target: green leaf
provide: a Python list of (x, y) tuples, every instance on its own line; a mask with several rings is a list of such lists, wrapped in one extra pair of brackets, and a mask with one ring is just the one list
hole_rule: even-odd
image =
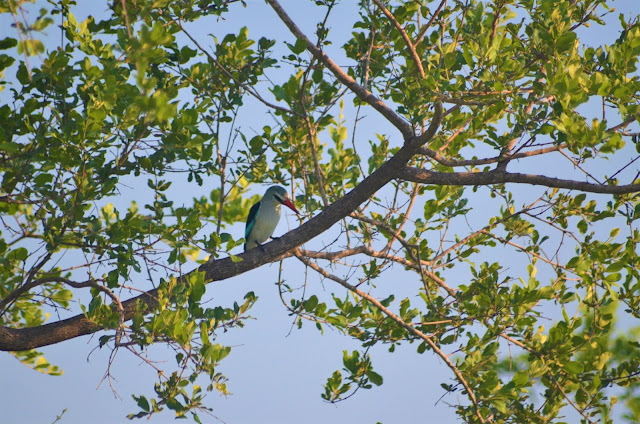
[(145, 396), (138, 396), (140, 397), (133, 396), (133, 397), (137, 404), (144, 412), (148, 412), (150, 411), (150, 407), (148, 401)]
[(318, 300), (317, 296), (313, 295), (310, 298), (305, 301), (304, 305), (305, 311), (309, 312), (313, 312), (315, 308), (316, 308), (318, 304)]
[(580, 362), (573, 361), (569, 361), (563, 364), (563, 369), (572, 375), (577, 375), (583, 372), (584, 368), (583, 364)]
[(373, 371), (369, 370), (366, 374), (370, 381), (376, 385), (379, 386), (383, 384), (383, 380), (382, 376)]
[(20, 247), (18, 248), (13, 250), (9, 252), (8, 256), (7, 254), (7, 259), (14, 260), (23, 261), (27, 259), (29, 255), (29, 251), (25, 248), (24, 247)]
[(515, 373), (513, 378), (512, 381), (516, 387), (522, 387), (528, 385), (529, 379), (529, 375), (528, 371), (524, 370), (520, 370)]
[(7, 37), (1, 40), (0, 41), (0, 50), (5, 50), (14, 47), (18, 44), (18, 41), (13, 38)]

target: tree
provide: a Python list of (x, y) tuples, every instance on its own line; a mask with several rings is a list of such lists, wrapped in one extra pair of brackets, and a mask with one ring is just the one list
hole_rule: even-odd
[[(36, 349), (100, 331), (99, 347), (145, 357), (145, 347), (165, 343), (176, 351), (174, 368), (159, 374), (154, 399), (135, 395), (141, 418), (167, 408), (181, 416), (207, 409), (202, 400), (205, 390), (227, 391), (219, 364), (232, 350), (216, 342), (219, 333), (243, 325), (256, 298), (252, 292), (231, 307), (204, 305), (205, 287), (277, 260), (298, 261), (322, 279), (336, 284), (330, 297), (310, 289), (301, 295), (282, 282), (283, 305), (302, 322), (338, 329), (361, 342), (363, 351), (344, 352), (344, 368), (328, 377), (322, 397), (332, 403), (383, 382), (367, 352), (372, 345), (414, 343), (426, 362), (438, 357), (450, 369), (452, 381), (443, 383), (444, 391), (461, 393), (456, 412), (464, 422), (560, 422), (569, 409), (584, 422), (610, 422), (619, 415), (634, 423), (640, 419), (640, 346), (637, 339), (640, 318), (638, 152), (640, 23), (638, 16), (620, 16), (619, 38), (607, 46), (588, 46), (582, 41), (610, 13), (606, 0), (539, 2), (528, 0), (361, 1), (351, 24), (353, 36), (341, 49), (345, 66), (334, 60), (329, 18), (339, 6), (335, 0), (316, 0), (318, 23), (314, 31), (300, 28), (276, 0), (266, 0), (293, 36), (288, 41), (249, 37), (260, 29), (245, 29), (205, 41), (189, 29), (194, 20), (236, 19), (250, 5), (240, 1), (112, 1), (107, 16), (77, 21), (71, 0), (51, 1), (33, 22), (26, 20), (21, 0), (3, 0), (0, 10), (14, 16), (16, 33), (0, 41), (2, 69), (15, 71), (15, 80), (5, 80), (0, 116), (1, 214), (0, 348), (40, 371), (59, 373)], [(306, 217), (301, 226), (269, 244), (242, 254), (230, 253), (244, 241), (226, 229), (244, 219), (258, 195), (249, 197), (252, 183), (279, 183), (290, 187)], [(404, 299), (377, 296), (378, 288), (391, 285), (385, 270), (400, 269), (414, 287)], [(209, 185), (218, 181), (210, 194), (178, 206), (169, 195), (171, 184)], [(269, 117), (257, 134), (235, 122), (242, 109), (258, 102)], [(144, 185), (151, 200), (114, 207), (125, 187)], [(59, 18), (64, 39), (48, 51), (37, 35)], [(363, 140), (361, 118), (378, 136)], [(283, 42), (290, 52), (282, 58), (273, 53)], [(67, 318), (45, 322), (52, 310)], [(191, 272), (184, 271), (193, 260), (200, 265)]]

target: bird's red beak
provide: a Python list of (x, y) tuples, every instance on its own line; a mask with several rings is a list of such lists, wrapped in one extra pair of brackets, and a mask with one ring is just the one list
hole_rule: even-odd
[(282, 204), (286, 206), (292, 210), (298, 215), (300, 215), (300, 213), (296, 208), (292, 201), (289, 199), (285, 199), (281, 201)]

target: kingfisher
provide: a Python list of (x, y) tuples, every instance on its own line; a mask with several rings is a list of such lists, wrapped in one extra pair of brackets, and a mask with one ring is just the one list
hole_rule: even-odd
[(246, 241), (244, 247), (245, 251), (261, 245), (271, 237), (280, 219), (281, 213), (281, 205), (285, 205), (299, 215), (300, 214), (290, 199), (289, 195), (285, 188), (276, 185), (268, 188), (261, 200), (251, 207), (246, 223), (245, 236)]

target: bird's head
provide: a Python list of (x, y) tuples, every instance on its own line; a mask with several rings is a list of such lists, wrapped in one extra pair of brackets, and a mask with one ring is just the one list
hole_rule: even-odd
[(280, 186), (271, 186), (266, 192), (264, 196), (265, 199), (269, 200), (273, 199), (277, 202), (281, 204), (286, 206), (292, 210), (297, 214), (300, 215), (300, 214), (291, 200), (288, 193), (286, 189)]

